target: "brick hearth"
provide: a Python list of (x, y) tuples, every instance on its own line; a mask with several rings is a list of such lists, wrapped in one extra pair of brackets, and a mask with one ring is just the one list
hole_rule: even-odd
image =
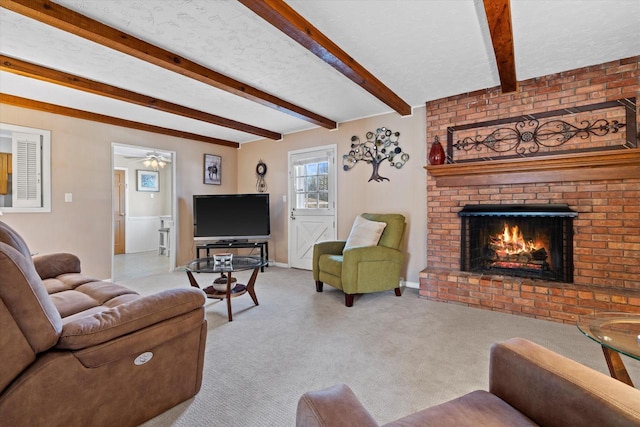
[[(581, 317), (604, 311), (640, 312), (640, 154), (640, 148), (632, 148), (621, 154), (606, 153), (577, 158), (554, 158), (511, 162), (510, 167), (519, 169), (513, 175), (516, 179), (509, 181), (509, 174), (500, 171), (494, 181), (486, 175), (495, 172), (475, 171), (475, 176), (455, 175), (442, 178), (442, 170), (458, 165), (446, 165), (429, 169), (427, 181), (427, 266), (420, 275), (420, 295), (425, 298), (573, 324)], [(579, 214), (574, 223), (574, 283), (562, 283), (531, 279), (460, 272), (460, 219), (457, 214), (465, 204), (524, 204), (528, 203), (566, 203)], [(521, 82), (518, 92), (502, 95), (498, 88), (460, 95), (427, 103), (427, 142), (429, 146), (437, 135), (441, 141), (446, 139), (447, 127), (591, 104), (623, 98), (640, 97), (639, 57), (635, 57)], [(602, 159), (612, 162), (600, 169)], [(572, 169), (567, 169), (567, 163), (573, 163)], [(636, 106), (636, 118), (640, 117)]]

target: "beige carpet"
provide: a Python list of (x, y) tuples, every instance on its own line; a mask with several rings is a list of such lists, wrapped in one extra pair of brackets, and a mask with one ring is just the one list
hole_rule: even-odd
[[(232, 299), (234, 322), (227, 322), (226, 303), (210, 300), (207, 304), (208, 336), (202, 389), (197, 396), (147, 422), (144, 426), (294, 426), (297, 400), (303, 392), (343, 382), (349, 385), (379, 423), (385, 423), (423, 408), (440, 403), (476, 389), (488, 389), (488, 350), (492, 343), (517, 336), (529, 339), (602, 372), (608, 372), (599, 346), (581, 334), (575, 326), (561, 324), (420, 299), (415, 289), (405, 289), (402, 297), (396, 297), (392, 291), (357, 297), (353, 308), (345, 308), (343, 293), (325, 285), (324, 293), (316, 293), (311, 272), (270, 267), (258, 276), (256, 290), (260, 305), (255, 307), (248, 295)], [(144, 294), (166, 288), (189, 286), (185, 273), (176, 272), (119, 282)], [(640, 362), (624, 358), (632, 379), (640, 385)], [(208, 275), (195, 275), (203, 284), (213, 278)], [(249, 275), (239, 274), (241, 281)]]

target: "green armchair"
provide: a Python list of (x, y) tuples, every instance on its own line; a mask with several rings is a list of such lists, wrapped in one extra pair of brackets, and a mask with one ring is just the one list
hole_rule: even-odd
[(317, 292), (322, 292), (324, 283), (341, 290), (345, 293), (345, 305), (352, 308), (355, 294), (371, 293), (394, 289), (396, 296), (401, 296), (399, 284), (404, 255), (400, 249), (406, 225), (404, 216), (400, 214), (373, 214), (365, 213), (360, 216), (370, 221), (383, 222), (387, 224), (383, 231), (377, 246), (355, 247), (344, 249), (347, 241), (328, 241), (315, 244), (313, 255), (313, 273)]

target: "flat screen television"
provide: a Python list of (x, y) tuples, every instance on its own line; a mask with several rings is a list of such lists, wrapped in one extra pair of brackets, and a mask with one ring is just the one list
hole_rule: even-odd
[(194, 228), (194, 239), (200, 241), (210, 240), (215, 241), (254, 240), (269, 239), (270, 233), (269, 194), (265, 193), (255, 194), (193, 195)]

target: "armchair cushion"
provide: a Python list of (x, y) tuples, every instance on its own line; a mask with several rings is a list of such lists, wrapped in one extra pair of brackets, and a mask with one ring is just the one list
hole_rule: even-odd
[(54, 279), (47, 279), (44, 283), (49, 293), (52, 300), (63, 319), (63, 323), (68, 322), (74, 314), (79, 314), (83, 315), (92, 314), (87, 311), (96, 308), (102, 309), (115, 306), (140, 297), (135, 291), (113, 283), (100, 281), (94, 279), (80, 274), (66, 274)]
[(371, 221), (359, 215), (355, 220), (350, 233), (347, 239), (344, 249), (346, 250), (355, 247), (368, 247), (377, 245), (384, 230), (387, 224), (384, 222)]
[(197, 309), (206, 302), (202, 292), (194, 288), (181, 288), (160, 292), (156, 294), (139, 298), (112, 308), (108, 308), (89, 316), (82, 316), (65, 324), (56, 347), (60, 349), (76, 350), (99, 344), (141, 329), (160, 322)]
[(63, 253), (56, 253), (52, 254), (40, 255), (32, 257), (35, 268), (42, 280), (56, 277), (66, 273), (80, 273), (81, 269), (81, 264), (79, 258), (73, 254)]
[(342, 273), (343, 261), (343, 255), (327, 255), (319, 258), (319, 268), (324, 272), (336, 276), (340, 277)]

